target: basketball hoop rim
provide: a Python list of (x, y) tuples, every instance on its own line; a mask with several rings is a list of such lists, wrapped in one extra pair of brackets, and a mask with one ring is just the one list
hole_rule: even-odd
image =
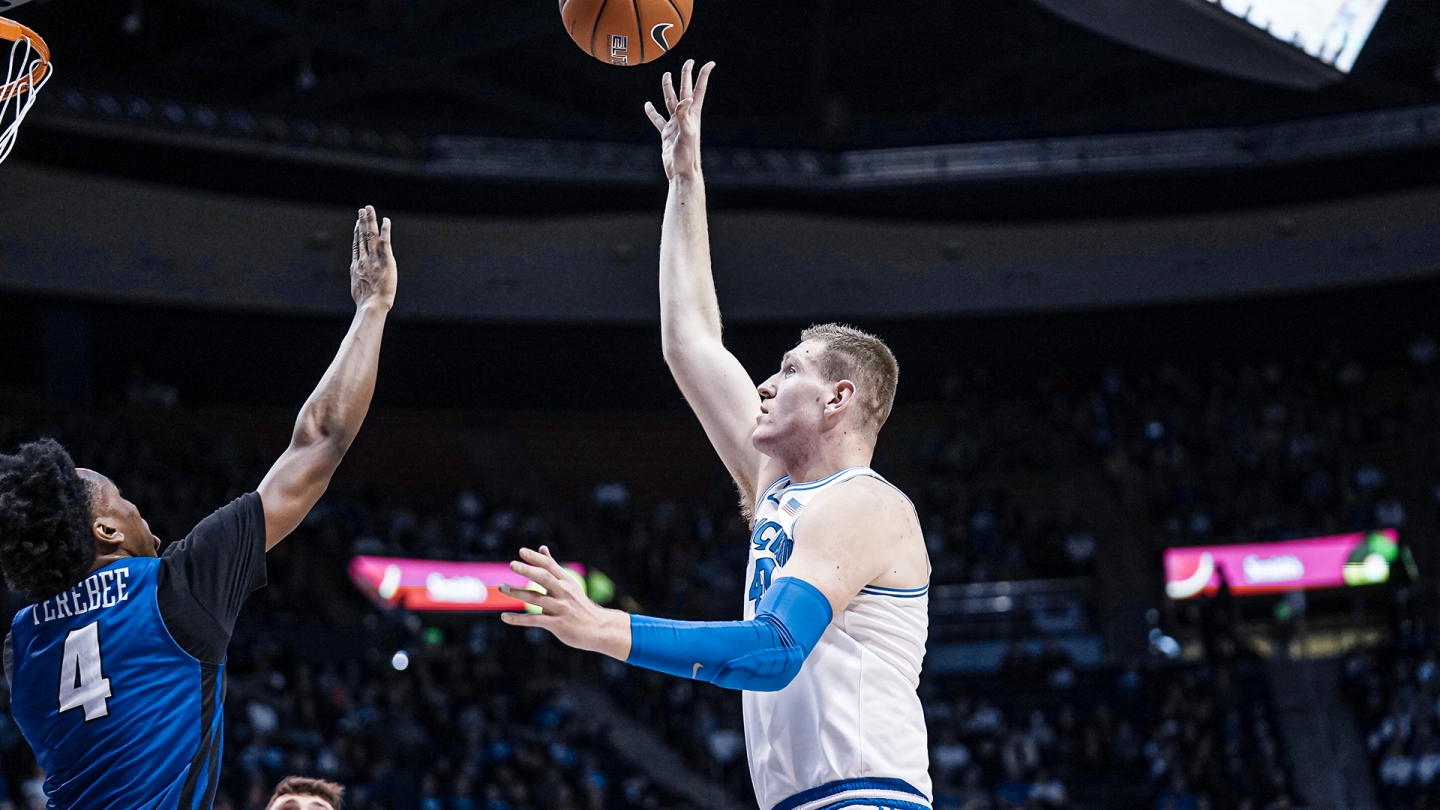
[(32, 91), (43, 83), (50, 69), (50, 51), (47, 44), (36, 32), (24, 25), (0, 16), (0, 40), (16, 43), (23, 39), (27, 40), (32, 50), (39, 60), (28, 73), (10, 82), (0, 86), (0, 102), (27, 90)]

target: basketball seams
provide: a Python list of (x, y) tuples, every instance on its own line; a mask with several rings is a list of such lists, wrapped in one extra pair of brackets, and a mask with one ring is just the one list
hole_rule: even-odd
[(675, 0), (668, 0), (668, 1), (676, 13), (677, 17), (680, 21), (682, 36), (688, 27), (688, 23), (685, 17), (681, 12)]
[(598, 24), (608, 3), (608, 0), (602, 0), (592, 25), (592, 29), (588, 51), (593, 57), (600, 58), (594, 53), (595, 36), (598, 30)]
[(639, 0), (632, 0), (632, 6), (635, 14), (637, 39), (640, 47), (640, 59), (639, 61), (642, 65), (645, 61), (645, 27), (642, 21), (638, 4)]

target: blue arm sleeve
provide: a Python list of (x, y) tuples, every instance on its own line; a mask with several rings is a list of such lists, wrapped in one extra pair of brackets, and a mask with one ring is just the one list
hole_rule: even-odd
[(828, 599), (813, 585), (792, 577), (778, 578), (760, 600), (754, 620), (733, 622), (689, 622), (642, 616), (631, 616), (632, 642), (627, 663), (670, 674), (710, 682), (724, 688), (753, 691), (778, 691), (792, 682), (834, 616)]

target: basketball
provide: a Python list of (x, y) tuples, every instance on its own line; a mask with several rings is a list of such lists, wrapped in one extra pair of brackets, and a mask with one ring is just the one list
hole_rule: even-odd
[(559, 7), (566, 30), (581, 49), (603, 62), (619, 65), (636, 65), (652, 61), (663, 55), (677, 43), (688, 27), (693, 7), (693, 0), (587, 0), (560, 0)]

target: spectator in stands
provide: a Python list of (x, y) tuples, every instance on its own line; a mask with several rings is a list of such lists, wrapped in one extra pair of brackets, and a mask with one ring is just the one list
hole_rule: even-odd
[(1393, 649), (1352, 656), (1345, 661), (1344, 689), (1359, 716), (1382, 798), (1393, 808), (1433, 808), (1439, 806), (1440, 786), (1440, 684), (1433, 632), (1418, 624)]
[(265, 810), (340, 810), (344, 787), (336, 783), (321, 779), (298, 776), (287, 776), (277, 784), (267, 805)]

